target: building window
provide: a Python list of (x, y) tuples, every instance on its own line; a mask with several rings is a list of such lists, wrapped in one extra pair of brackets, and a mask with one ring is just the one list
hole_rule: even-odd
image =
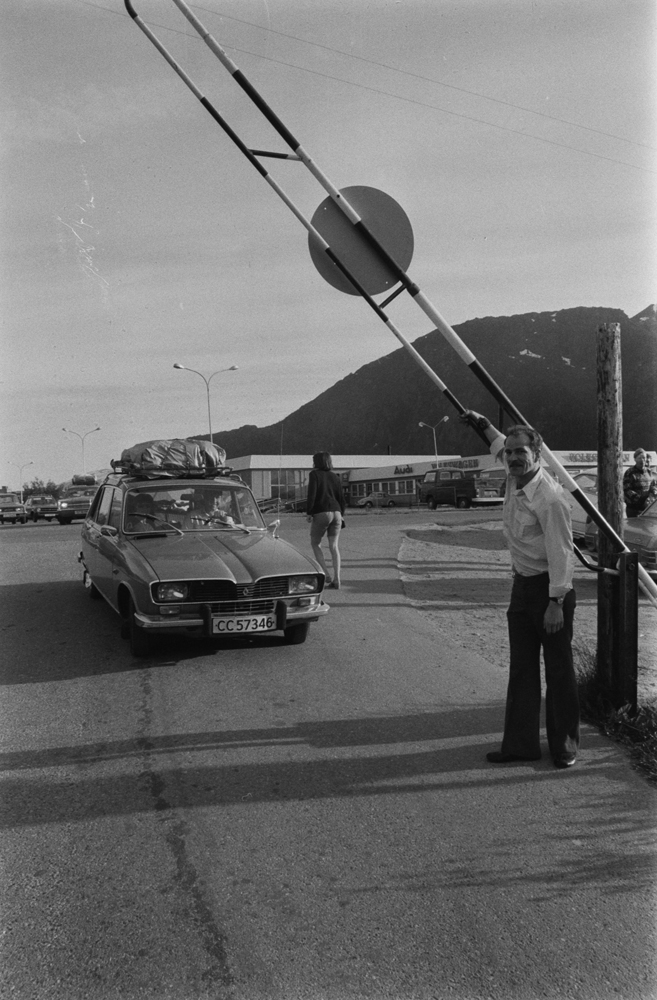
[(307, 487), (309, 471), (300, 469), (279, 469), (271, 471), (271, 497), (283, 500), (299, 499), (307, 495)]

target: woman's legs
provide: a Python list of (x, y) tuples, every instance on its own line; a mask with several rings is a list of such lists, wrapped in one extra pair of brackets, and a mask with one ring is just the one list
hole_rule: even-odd
[(340, 512), (334, 512), (334, 518), (327, 531), (329, 549), (331, 554), (333, 569), (333, 586), (336, 590), (340, 588), (341, 560), (339, 549), (339, 538), (341, 527), (342, 517)]
[(327, 582), (331, 582), (321, 546), (322, 539), (331, 522), (330, 513), (323, 512), (318, 514), (313, 515), (310, 534), (311, 545), (315, 558), (325, 575)]
[[(342, 519), (340, 511), (330, 511), (313, 515), (313, 519), (311, 527), (311, 544), (315, 558), (324, 572), (328, 582), (338, 589), (340, 585), (340, 571), (341, 567), (338, 541)], [(333, 582), (330, 578), (321, 545), (325, 532), (328, 536), (328, 542), (333, 565)]]

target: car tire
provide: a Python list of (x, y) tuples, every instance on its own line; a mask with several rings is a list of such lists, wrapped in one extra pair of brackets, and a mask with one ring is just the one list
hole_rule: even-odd
[(57, 519), (60, 525), (68, 525), (72, 523), (73, 519), (74, 518), (64, 517), (57, 517)]
[(151, 642), (150, 638), (146, 632), (135, 623), (135, 607), (132, 598), (130, 598), (128, 608), (128, 624), (130, 648), (131, 654), (138, 659), (147, 656), (151, 651)]
[(34, 513), (32, 513), (31, 516), (32, 521), (35, 523), (37, 522), (37, 515)]
[(389, 500), (387, 504), (388, 507), (395, 507), (395, 503), (393, 500)]
[(429, 497), (427, 502), (429, 510), (435, 510), (437, 505), (434, 497)]
[(371, 509), (373, 508), (373, 504), (371, 501), (367, 501), (363, 506), (367, 509)]
[(472, 505), (469, 499), (465, 497), (457, 497), (456, 507), (459, 509), (467, 509)]
[(4, 524), (4, 517), (0, 516), (0, 524)]
[(310, 624), (309, 622), (302, 622), (290, 626), (284, 629), (284, 634), (285, 642), (292, 645), (301, 644), (305, 642), (309, 632)]

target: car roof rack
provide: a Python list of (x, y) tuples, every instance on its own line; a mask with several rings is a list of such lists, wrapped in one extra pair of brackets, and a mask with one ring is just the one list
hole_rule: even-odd
[(181, 468), (175, 467), (152, 469), (143, 469), (123, 463), (119, 460), (114, 460), (109, 463), (113, 470), (112, 474), (126, 477), (131, 479), (147, 481), (175, 479), (197, 479), (212, 480), (228, 478), (243, 484), (241, 477), (233, 471), (232, 467), (224, 466), (218, 469)]

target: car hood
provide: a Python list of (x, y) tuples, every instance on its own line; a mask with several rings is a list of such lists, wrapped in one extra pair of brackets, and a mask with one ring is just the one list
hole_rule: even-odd
[(229, 579), (239, 584), (245, 584), (262, 577), (321, 572), (315, 563), (289, 543), (264, 532), (245, 533), (234, 529), (234, 531), (191, 533), (136, 539), (127, 543), (139, 552), (142, 558), (149, 564), (157, 578), (163, 580)]

